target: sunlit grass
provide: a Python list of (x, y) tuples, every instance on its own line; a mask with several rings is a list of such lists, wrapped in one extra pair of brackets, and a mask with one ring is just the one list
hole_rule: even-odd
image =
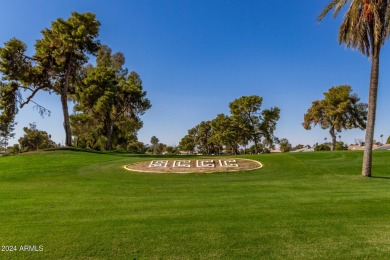
[(390, 152), (374, 152), (374, 174), (377, 178), (360, 178), (361, 152), (293, 153), (252, 156), (246, 158), (260, 160), (264, 165), (263, 169), (247, 172), (207, 174), (164, 174), (134, 173), (123, 170), (123, 165), (142, 160), (152, 160), (152, 157), (110, 153), (106, 154), (60, 150), (0, 158), (0, 244), (4, 246), (43, 245), (43, 252), (0, 252), (0, 258), (51, 259), (67, 258), (71, 259), (88, 258), (92, 259), (177, 258), (298, 258), (358, 258), (389, 259), (390, 253)]

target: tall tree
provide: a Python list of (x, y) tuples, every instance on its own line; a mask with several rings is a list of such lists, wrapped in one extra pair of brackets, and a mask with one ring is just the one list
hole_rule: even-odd
[(362, 168), (362, 176), (371, 177), (372, 173), (372, 152), (375, 124), (377, 96), (378, 90), (379, 70), (381, 49), (385, 42), (389, 38), (390, 32), (390, 0), (332, 0), (321, 13), (318, 19), (320, 22), (330, 11), (334, 10), (334, 17), (336, 17), (347, 3), (351, 3), (345, 15), (339, 31), (339, 44), (345, 44), (350, 48), (357, 49), (363, 54), (371, 58), (371, 70), (369, 90), (368, 113), (366, 130), (364, 154)]
[(232, 118), (228, 116), (223, 114), (219, 114), (216, 118), (211, 121), (210, 123), (212, 130), (212, 135), (211, 137), (215, 144), (218, 144), (219, 146), (226, 145), (226, 150), (230, 148), (232, 154), (238, 154), (238, 148), (240, 140), (239, 139), (240, 135), (240, 131), (237, 125)]
[(16, 123), (14, 122), (15, 116), (17, 112), (17, 102), (16, 98), (18, 94), (17, 93), (17, 85), (11, 83), (7, 84), (0, 82), (0, 113), (1, 111), (0, 118), (0, 147), (3, 146), (6, 148), (8, 144), (8, 140), (14, 136), (14, 127)]
[(58, 19), (51, 24), (51, 29), (45, 29), (42, 31), (43, 39), (37, 41), (36, 46), (36, 53), (34, 58), (40, 61), (38, 68), (43, 72), (47, 71), (51, 77), (53, 90), (61, 96), (61, 101), (64, 120), (64, 128), (66, 136), (65, 142), (68, 147), (72, 145), (71, 129), (69, 117), (68, 104), (69, 94), (74, 94), (74, 86), (78, 80), (78, 73), (82, 67), (88, 60), (88, 54), (94, 54), (98, 51), (99, 43), (95, 38), (98, 36), (100, 23), (96, 19), (95, 15), (91, 13), (87, 13), (81, 14), (74, 12), (68, 20)]
[(280, 114), (280, 109), (276, 107), (269, 109), (265, 109), (260, 112), (261, 107), (263, 98), (255, 95), (250, 96), (244, 96), (240, 98), (235, 100), (229, 104), (230, 110), (233, 118), (237, 123), (242, 131), (249, 134), (250, 140), (254, 142), (255, 146), (255, 152), (258, 153), (259, 152), (258, 147), (263, 137), (263, 141), (272, 144), (274, 137), (273, 133), (276, 128), (276, 124)]
[(51, 24), (51, 28), (42, 30), (43, 38), (37, 41), (35, 45), (35, 53), (31, 58), (25, 54), (26, 46), (21, 40), (13, 39), (5, 43), (5, 47), (0, 49), (0, 70), (7, 80), (19, 83), (19, 89), (30, 90), (30, 93), (25, 101), (20, 101), (21, 107), (30, 102), (37, 92), (41, 90), (52, 91), (60, 95), (64, 120), (64, 128), (66, 136), (65, 141), (66, 145), (71, 146), (72, 144), (68, 107), (68, 102), (70, 95), (74, 94), (74, 87), (79, 78), (78, 77), (83, 64), (87, 62), (89, 54), (96, 54), (100, 43), (95, 39), (98, 35), (100, 23), (96, 19), (94, 14), (90, 13), (81, 14), (74, 12), (68, 20), (58, 19)]
[(194, 140), (196, 145), (198, 149), (201, 153), (209, 155), (214, 153), (214, 143), (212, 137), (213, 134), (212, 129), (210, 122), (211, 121), (203, 121), (196, 126), (188, 131), (190, 135), (194, 137)]
[(152, 136), (150, 142), (152, 145), (154, 155), (155, 154), (159, 154), (159, 140), (156, 136)]
[(152, 145), (153, 146), (157, 146), (159, 144), (159, 140), (156, 136), (152, 136), (150, 142)]
[(196, 145), (195, 146), (195, 141), (193, 137), (189, 134), (187, 134), (187, 135), (183, 137), (179, 143), (179, 149), (183, 151), (187, 151), (188, 152), (193, 153)]
[(197, 125), (189, 130), (187, 135), (181, 139), (179, 147), (183, 150), (193, 152), (196, 147), (200, 153), (209, 155), (215, 153), (216, 147), (218, 140), (214, 134), (211, 124), (211, 121), (203, 121)]
[(280, 139), (279, 143), (281, 153), (282, 152), (290, 152), (292, 150), (292, 146), (290, 142), (286, 138), (281, 138), (283, 139)]
[[(79, 112), (79, 113), (70, 115), (70, 120), (72, 128), (72, 134), (74, 137), (74, 145), (77, 147), (93, 149), (98, 150), (103, 150), (105, 146), (106, 141), (101, 139), (102, 133), (101, 135), (101, 130), (103, 127), (100, 121), (96, 118), (87, 113), (83, 113)], [(77, 103), (73, 109), (77, 109)]]
[(337, 138), (337, 133), (340, 133), (344, 129), (359, 128), (363, 130), (366, 126), (367, 112), (367, 104), (363, 103), (359, 103), (359, 99), (357, 94), (353, 94), (350, 86), (345, 85), (343, 86), (333, 87), (324, 93), (324, 99), (312, 102), (312, 105), (304, 116), (303, 126), (306, 130), (310, 130), (312, 125), (320, 125), (322, 129), (328, 129), (332, 139), (332, 150), (335, 149)]
[(112, 54), (110, 47), (103, 45), (98, 52), (95, 68), (91, 65), (87, 66), (84, 72), (84, 78), (80, 84), (78, 84), (74, 97), (77, 102), (75, 108), (76, 114), (71, 116), (71, 121), (79, 140), (80, 138), (96, 140), (96, 136), (92, 136), (92, 131), (86, 134), (83, 130), (86, 124), (95, 129), (93, 132), (98, 134), (104, 138), (104, 145), (103, 149), (110, 150), (116, 145), (120, 145), (125, 148), (129, 142), (134, 140), (134, 134), (143, 126), (139, 116), (152, 106), (146, 96), (147, 92), (143, 90), (142, 82), (138, 74), (134, 72), (128, 73), (128, 70), (123, 68), (125, 61), (124, 55), (121, 53)]

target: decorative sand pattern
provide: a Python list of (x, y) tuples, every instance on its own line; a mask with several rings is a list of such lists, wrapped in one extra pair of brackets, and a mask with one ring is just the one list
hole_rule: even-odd
[(252, 160), (239, 158), (206, 158), (201, 159), (175, 159), (163, 160), (165, 159), (140, 162), (124, 166), (126, 170), (138, 172), (163, 173), (201, 173), (222, 172), (226, 172), (247, 171), (262, 168), (263, 166), (260, 162)]

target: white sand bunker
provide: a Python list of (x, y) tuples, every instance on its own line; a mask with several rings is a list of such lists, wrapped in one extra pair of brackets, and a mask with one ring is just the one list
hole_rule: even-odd
[(165, 173), (200, 173), (223, 172), (245, 171), (257, 169), (264, 167), (260, 162), (253, 160), (239, 158), (235, 159), (227, 158), (219, 158), (213, 159), (208, 158), (206, 159), (174, 159), (164, 160), (166, 159), (140, 162), (124, 166), (126, 167), (124, 168), (131, 171), (142, 172)]

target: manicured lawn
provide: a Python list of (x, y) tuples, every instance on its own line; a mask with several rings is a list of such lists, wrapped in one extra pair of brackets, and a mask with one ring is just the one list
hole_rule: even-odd
[[(353, 259), (357, 258), (390, 259), (390, 151), (374, 152), (374, 178), (360, 178), (361, 152), (341, 152), (276, 154), (244, 157), (261, 161), (265, 168), (249, 172), (202, 174), (164, 174), (134, 173), (123, 170), (123, 165), (137, 161), (154, 159), (150, 157), (125, 154), (104, 154), (63, 150), (51, 151), (0, 158), (0, 245), (17, 246), (18, 252), (0, 252), (0, 259), (139, 259), (162, 258), (235, 259), (239, 258), (292, 259)], [(20, 252), (20, 245), (43, 246), (43, 252)]]

